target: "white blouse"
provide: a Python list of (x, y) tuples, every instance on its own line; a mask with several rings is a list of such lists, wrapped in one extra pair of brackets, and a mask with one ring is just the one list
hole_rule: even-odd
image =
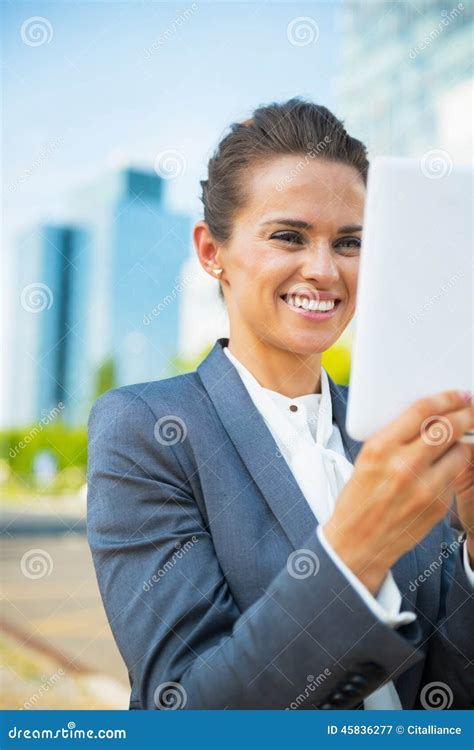
[[(323, 547), (375, 616), (389, 626), (394, 627), (411, 622), (417, 618), (413, 612), (400, 612), (402, 596), (390, 571), (386, 577), (375, 598), (338, 556), (326, 539), (322, 527), (323, 523), (332, 515), (338, 495), (352, 474), (353, 466), (346, 458), (341, 435), (337, 425), (332, 423), (331, 395), (326, 371), (321, 367), (321, 394), (308, 394), (291, 399), (277, 392), (263, 387), (242, 363), (224, 346), (224, 352), (236, 368), (253, 402), (263, 417), (304, 496), (319, 523), (316, 532)], [(401, 709), (401, 703), (393, 682), (388, 682), (365, 699), (364, 709)]]

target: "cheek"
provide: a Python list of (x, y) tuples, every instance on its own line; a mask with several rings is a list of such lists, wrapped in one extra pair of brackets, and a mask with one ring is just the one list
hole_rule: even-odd
[(357, 291), (358, 280), (360, 259), (358, 256), (353, 258), (348, 258), (343, 261), (340, 267), (340, 272), (345, 284), (348, 296), (351, 300), (355, 299)]
[(252, 287), (258, 288), (262, 296), (270, 294), (279, 289), (294, 272), (295, 267), (295, 263), (292, 259), (290, 254), (283, 253), (276, 248), (266, 247), (258, 245), (252, 247), (248, 247), (244, 258), (242, 258), (241, 266), (241, 270), (247, 277)]

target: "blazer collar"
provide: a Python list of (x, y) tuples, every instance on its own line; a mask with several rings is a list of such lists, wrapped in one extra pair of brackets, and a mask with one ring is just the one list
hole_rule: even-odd
[[(197, 368), (197, 372), (229, 437), (269, 506), (295, 549), (300, 549), (315, 526), (315, 518), (306, 500), (288, 465), (282, 456), (272, 435), (250, 397), (236, 369), (222, 349), (229, 344), (229, 338), (219, 338), (210, 352)], [(333, 409), (333, 420), (340, 430), (347, 458), (353, 463), (364, 443), (352, 439), (347, 433), (345, 423), (347, 404), (347, 388), (337, 385), (328, 375)], [(400, 588), (414, 575), (414, 552), (412, 551), (399, 560), (391, 570)], [(413, 602), (414, 596), (405, 591), (404, 598)]]
[[(235, 447), (292, 544), (297, 548), (301, 547), (315, 523), (315, 518), (288, 465), (280, 453), (272, 435), (250, 397), (235, 367), (224, 353), (223, 348), (228, 345), (229, 338), (219, 338), (210, 352), (198, 367), (197, 371), (222, 423)], [(340, 430), (348, 460), (354, 461), (362, 444), (352, 439), (347, 433), (345, 426), (345, 417), (347, 401), (345, 389), (339, 386), (328, 376), (333, 408), (333, 418)]]

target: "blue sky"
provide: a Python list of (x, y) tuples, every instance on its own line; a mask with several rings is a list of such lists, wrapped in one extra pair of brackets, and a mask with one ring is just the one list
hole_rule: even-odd
[[(116, 165), (131, 163), (152, 168), (157, 154), (171, 148), (184, 156), (185, 169), (177, 178), (166, 181), (166, 202), (172, 207), (200, 218), (199, 179), (205, 178), (207, 159), (230, 122), (246, 117), (257, 105), (301, 94), (334, 109), (333, 82), (338, 73), (341, 39), (336, 17), (339, 2), (183, 2), (28, 2), (5, 0), (2, 5), (3, 169), (3, 248), (2, 335), (7, 353), (11, 327), (7, 322), (12, 300), (12, 275), (19, 237), (39, 222), (68, 220), (67, 201), (77, 188), (92, 183)], [(300, 18), (312, 40), (303, 46), (288, 39), (288, 25)], [(37, 16), (48, 40), (38, 45), (24, 42), (38, 41), (26, 29)]]
[[(145, 3), (79, 2), (47, 3), (18, 2), (4, 5), (3, 83), (4, 87), (4, 160), (5, 198), (8, 217), (7, 235), (9, 245), (19, 225), (35, 219), (50, 207), (60, 212), (57, 196), (123, 159), (151, 165), (158, 151), (172, 147), (185, 155), (187, 169), (181, 178), (168, 183), (170, 202), (186, 210), (198, 192), (198, 178), (203, 175), (210, 150), (230, 122), (247, 115), (257, 104), (301, 94), (333, 107), (332, 86), (338, 55), (335, 13), (338, 3), (229, 3), (225, 2)], [(21, 38), (21, 27), (25, 20), (38, 15), (48, 20), (54, 33), (50, 42), (39, 46), (28, 46)], [(297, 17), (308, 17), (317, 23), (319, 36), (316, 42), (303, 46), (292, 45), (287, 37), (287, 25)], [(29, 175), (19, 189), (8, 190), (24, 174)], [(46, 146), (49, 157), (40, 158)], [(171, 33), (158, 44), (166, 30)]]

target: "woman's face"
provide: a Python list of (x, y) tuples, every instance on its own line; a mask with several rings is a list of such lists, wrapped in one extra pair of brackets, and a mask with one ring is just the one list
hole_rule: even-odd
[(247, 205), (235, 215), (231, 240), (216, 254), (215, 261), (224, 271), (221, 277), (230, 324), (230, 331), (238, 329), (248, 335), (250, 345), (253, 337), (279, 348), (301, 354), (321, 352), (330, 347), (339, 337), (353, 317), (355, 307), (365, 189), (362, 179), (356, 169), (348, 165), (316, 158), (309, 162), (299, 155), (284, 155), (251, 169), (248, 178)]

